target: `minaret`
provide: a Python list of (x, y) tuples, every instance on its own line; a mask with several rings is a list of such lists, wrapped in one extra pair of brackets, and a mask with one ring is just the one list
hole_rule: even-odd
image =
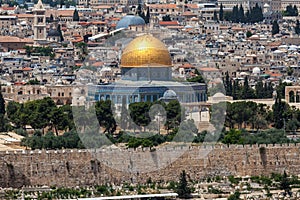
[(35, 5), (33, 9), (34, 19), (34, 40), (36, 44), (37, 44), (43, 41), (46, 41), (46, 17), (45, 13), (46, 11), (41, 0), (39, 0), (37, 4)]

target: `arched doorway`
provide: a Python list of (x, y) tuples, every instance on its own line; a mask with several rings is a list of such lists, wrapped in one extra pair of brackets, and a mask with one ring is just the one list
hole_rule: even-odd
[(289, 101), (290, 103), (294, 103), (295, 102), (295, 98), (294, 91), (290, 91), (289, 94)]
[(56, 103), (58, 105), (64, 105), (63, 101), (60, 99), (58, 99)]

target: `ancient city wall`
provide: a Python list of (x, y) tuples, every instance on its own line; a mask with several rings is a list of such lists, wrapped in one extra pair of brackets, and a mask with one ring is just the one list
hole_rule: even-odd
[[(193, 179), (199, 179), (207, 176), (218, 175), (240, 175), (238, 176), (269, 174), (273, 172), (282, 173), (285, 169), (288, 173), (297, 175), (300, 174), (300, 144), (281, 145), (239, 146), (234, 145), (228, 146), (224, 145), (210, 146), (172, 147), (168, 146), (152, 151), (148, 149), (126, 150), (113, 149), (99, 150), (70, 150), (50, 151), (42, 150), (14, 152), (0, 152), (0, 187), (15, 187), (44, 185), (69, 186), (81, 186), (107, 183), (108, 182), (118, 184), (125, 182), (145, 182), (150, 176), (153, 181), (160, 181), (177, 180), (179, 174), (182, 170), (186, 170), (187, 174)], [(162, 168), (160, 170), (150, 171), (158, 168)], [(178, 155), (179, 159), (175, 159)]]

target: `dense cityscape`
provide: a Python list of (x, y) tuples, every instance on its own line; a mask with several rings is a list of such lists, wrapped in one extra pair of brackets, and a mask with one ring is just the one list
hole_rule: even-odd
[(244, 199), (293, 200), (300, 199), (300, 134), (300, 20), (299, 13), (300, 1), (292, 0), (178, 0), (146, 0), (0, 0), (0, 149), (0, 199), (209, 199)]

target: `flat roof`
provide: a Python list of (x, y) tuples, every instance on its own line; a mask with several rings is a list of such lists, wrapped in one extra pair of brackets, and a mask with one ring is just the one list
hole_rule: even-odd
[(125, 199), (142, 198), (147, 198), (164, 197), (176, 197), (179, 195), (176, 193), (167, 193), (163, 194), (153, 194), (137, 195), (133, 195), (119, 196), (103, 197), (87, 198), (79, 198), (79, 200), (81, 199), (84, 200), (110, 200), (121, 199)]

